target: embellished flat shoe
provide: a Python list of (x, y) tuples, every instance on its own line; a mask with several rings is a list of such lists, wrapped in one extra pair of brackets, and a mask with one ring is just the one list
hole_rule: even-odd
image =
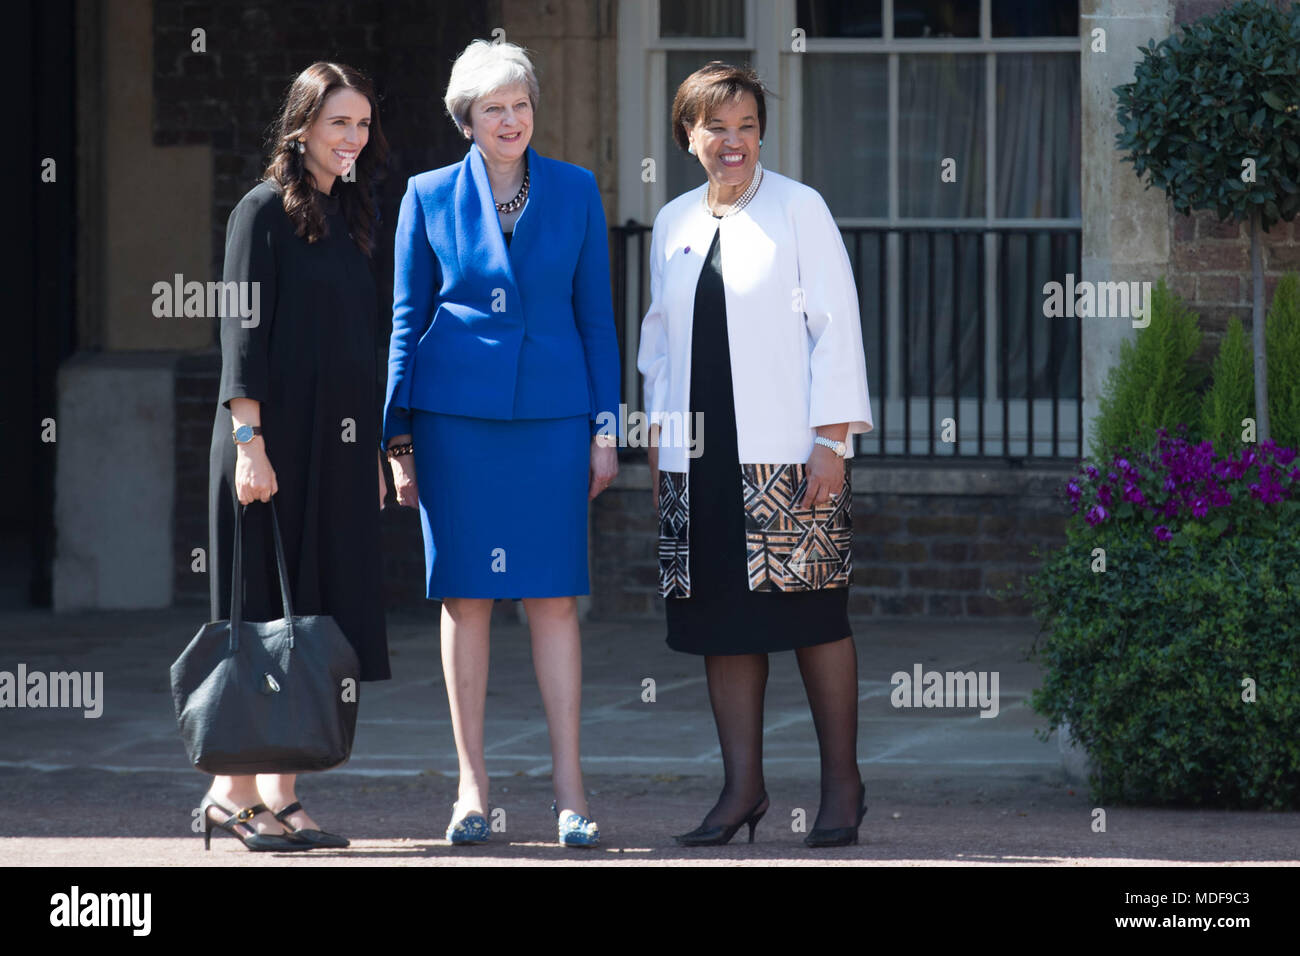
[(457, 810), (458, 804), (453, 804), (453, 817), (446, 831), (446, 838), (454, 845), (475, 845), (488, 842), (490, 835), (490, 828), (487, 820), (481, 813), (470, 813), (458, 815)]
[(560, 845), (568, 847), (590, 848), (599, 845), (599, 830), (596, 822), (571, 810), (566, 810), (560, 813), (554, 801), (551, 808), (557, 819), (557, 841)]
[(322, 830), (306, 828), (296, 829), (288, 822), (287, 817), (303, 809), (300, 803), (295, 801), (281, 810), (273, 814), (289, 833), (299, 839), (310, 844), (312, 848), (344, 848), (350, 846), (350, 841), (343, 837)]

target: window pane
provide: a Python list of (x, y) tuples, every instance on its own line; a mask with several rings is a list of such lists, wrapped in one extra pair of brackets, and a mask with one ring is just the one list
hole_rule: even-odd
[(1080, 189), (1081, 124), (1079, 55), (1075, 53), (1040, 53), (1032, 54), (997, 54), (997, 214), (1004, 217), (1023, 218), (1036, 217), (1079, 218), (1081, 214)]
[(808, 37), (881, 38), (882, 34), (882, 0), (798, 0), (796, 12), (796, 25), (805, 30)]
[(997, 37), (1050, 36), (1077, 36), (1079, 29), (1079, 4), (1077, 0), (992, 0), (991, 18), (992, 22), (992, 36)]
[[(686, 51), (668, 51), (666, 55), (666, 75), (667, 85), (665, 103), (666, 115), (661, 119), (665, 126), (671, 126), (671, 108), (678, 88), (687, 77), (708, 62), (714, 59), (740, 66), (750, 65), (751, 54), (747, 51), (727, 50), (718, 51), (690, 50)], [(660, 171), (664, 179), (667, 199), (671, 199), (704, 183), (707, 177), (698, 158), (678, 149), (670, 128), (668, 138), (668, 151)]]
[[(984, 358), (979, 276), (981, 234), (907, 230), (900, 237), (902, 260), (907, 265), (906, 282), (900, 296), (900, 313), (907, 336), (906, 366), (902, 365), (900, 352), (900, 380), (895, 384), (899, 395), (906, 388), (911, 396), (927, 396), (932, 386), (936, 396), (952, 397), (958, 390), (963, 398), (979, 398), (979, 375)], [(956, 346), (961, 368), (954, 358), (954, 319), (956, 323)], [(986, 381), (986, 395), (993, 391)]]
[[(899, 171), (900, 215), (907, 217), (979, 217), (985, 215), (985, 139), (987, 128), (984, 106), (984, 59), (982, 55), (927, 54), (899, 56)], [(946, 159), (951, 159), (955, 181), (941, 181)]]
[(745, 33), (744, 0), (660, 0), (660, 37), (743, 37)]
[(888, 78), (886, 57), (879, 55), (806, 54), (803, 63), (803, 144), (802, 173), (804, 182), (820, 192), (831, 211), (836, 217), (879, 217), (888, 216)]
[[(1005, 257), (1006, 286), (998, 289), (997, 307), (1005, 339), (1004, 351), (1000, 349), (999, 362), (1005, 354), (1006, 368), (1006, 390), (1002, 393), (1000, 384), (995, 386), (996, 392), (1009, 399), (1025, 399), (1031, 395), (1040, 400), (1051, 396), (1054, 380), (1060, 397), (1073, 398), (1079, 396), (1079, 321), (1060, 318), (1045, 318), (1042, 313), (1043, 285), (1050, 281), (1065, 282), (1065, 275), (1080, 268), (1079, 234), (1011, 233), (999, 237), (999, 255)], [(1045, 425), (1050, 437), (1049, 419), (1035, 421), (1035, 431), (1041, 436)]]
[(979, 37), (979, 23), (980, 0), (894, 0), (894, 33), (897, 38), (931, 37)]

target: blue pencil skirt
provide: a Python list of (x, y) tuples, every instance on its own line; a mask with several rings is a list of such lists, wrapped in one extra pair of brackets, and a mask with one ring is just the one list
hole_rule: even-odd
[(560, 419), (498, 420), (454, 416), (412, 409), (412, 428), (419, 506), (423, 530), (428, 598), (518, 598), (572, 596), (589, 593), (587, 530), (591, 430), (587, 415)]

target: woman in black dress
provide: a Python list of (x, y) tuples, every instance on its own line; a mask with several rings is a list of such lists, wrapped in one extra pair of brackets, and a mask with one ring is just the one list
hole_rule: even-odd
[[(351, 67), (320, 62), (304, 70), (292, 84), (274, 134), (272, 158), (260, 182), (239, 201), (228, 221), (223, 281), (245, 284), (245, 302), (257, 303), (253, 315), (221, 317), (222, 373), (210, 453), (210, 589), (213, 620), (229, 618), (235, 509), (244, 506), (244, 613), (248, 620), (276, 620), (282, 613), (268, 503), (273, 498), (282, 535), (295, 613), (332, 615), (357, 653), (363, 682), (390, 678), (381, 593), (379, 512), (387, 489), (379, 449), (379, 418), (383, 395), (376, 360), (380, 344), (375, 284), (370, 264), (377, 219), (371, 185), (387, 154), (371, 83)], [(296, 800), (294, 775), (215, 776), (202, 812), (253, 849), (279, 850), (348, 845), (346, 839), (321, 831)]]
[[(667, 204), (656, 219), (651, 245), (652, 304), (643, 324), (638, 366), (646, 377), (646, 404), (655, 427), (650, 460), (661, 527), (659, 566), (671, 648), (702, 655), (726, 773), (722, 794), (697, 829), (676, 838), (687, 846), (725, 843), (746, 823), (750, 834), (768, 808), (762, 768), (763, 701), (770, 652), (794, 650), (810, 703), (821, 755), (821, 802), (807, 844), (825, 846), (855, 842), (866, 801), (856, 762), (857, 663), (846, 606), (851, 565), (851, 493), (846, 462), (849, 437), (872, 428), (855, 285), (841, 237), (822, 198), (811, 188), (762, 168), (758, 158), (765, 115), (763, 86), (752, 71), (714, 62), (684, 80), (673, 105), (673, 132), (679, 146), (699, 159), (709, 182)], [(705, 427), (693, 446), (683, 427), (699, 420)]]

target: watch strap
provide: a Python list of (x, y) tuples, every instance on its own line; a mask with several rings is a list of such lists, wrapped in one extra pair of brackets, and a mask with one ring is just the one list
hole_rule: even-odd
[(843, 442), (838, 442), (820, 435), (814, 438), (815, 443), (829, 448), (837, 454), (841, 458), (845, 458), (847, 454), (847, 444)]

